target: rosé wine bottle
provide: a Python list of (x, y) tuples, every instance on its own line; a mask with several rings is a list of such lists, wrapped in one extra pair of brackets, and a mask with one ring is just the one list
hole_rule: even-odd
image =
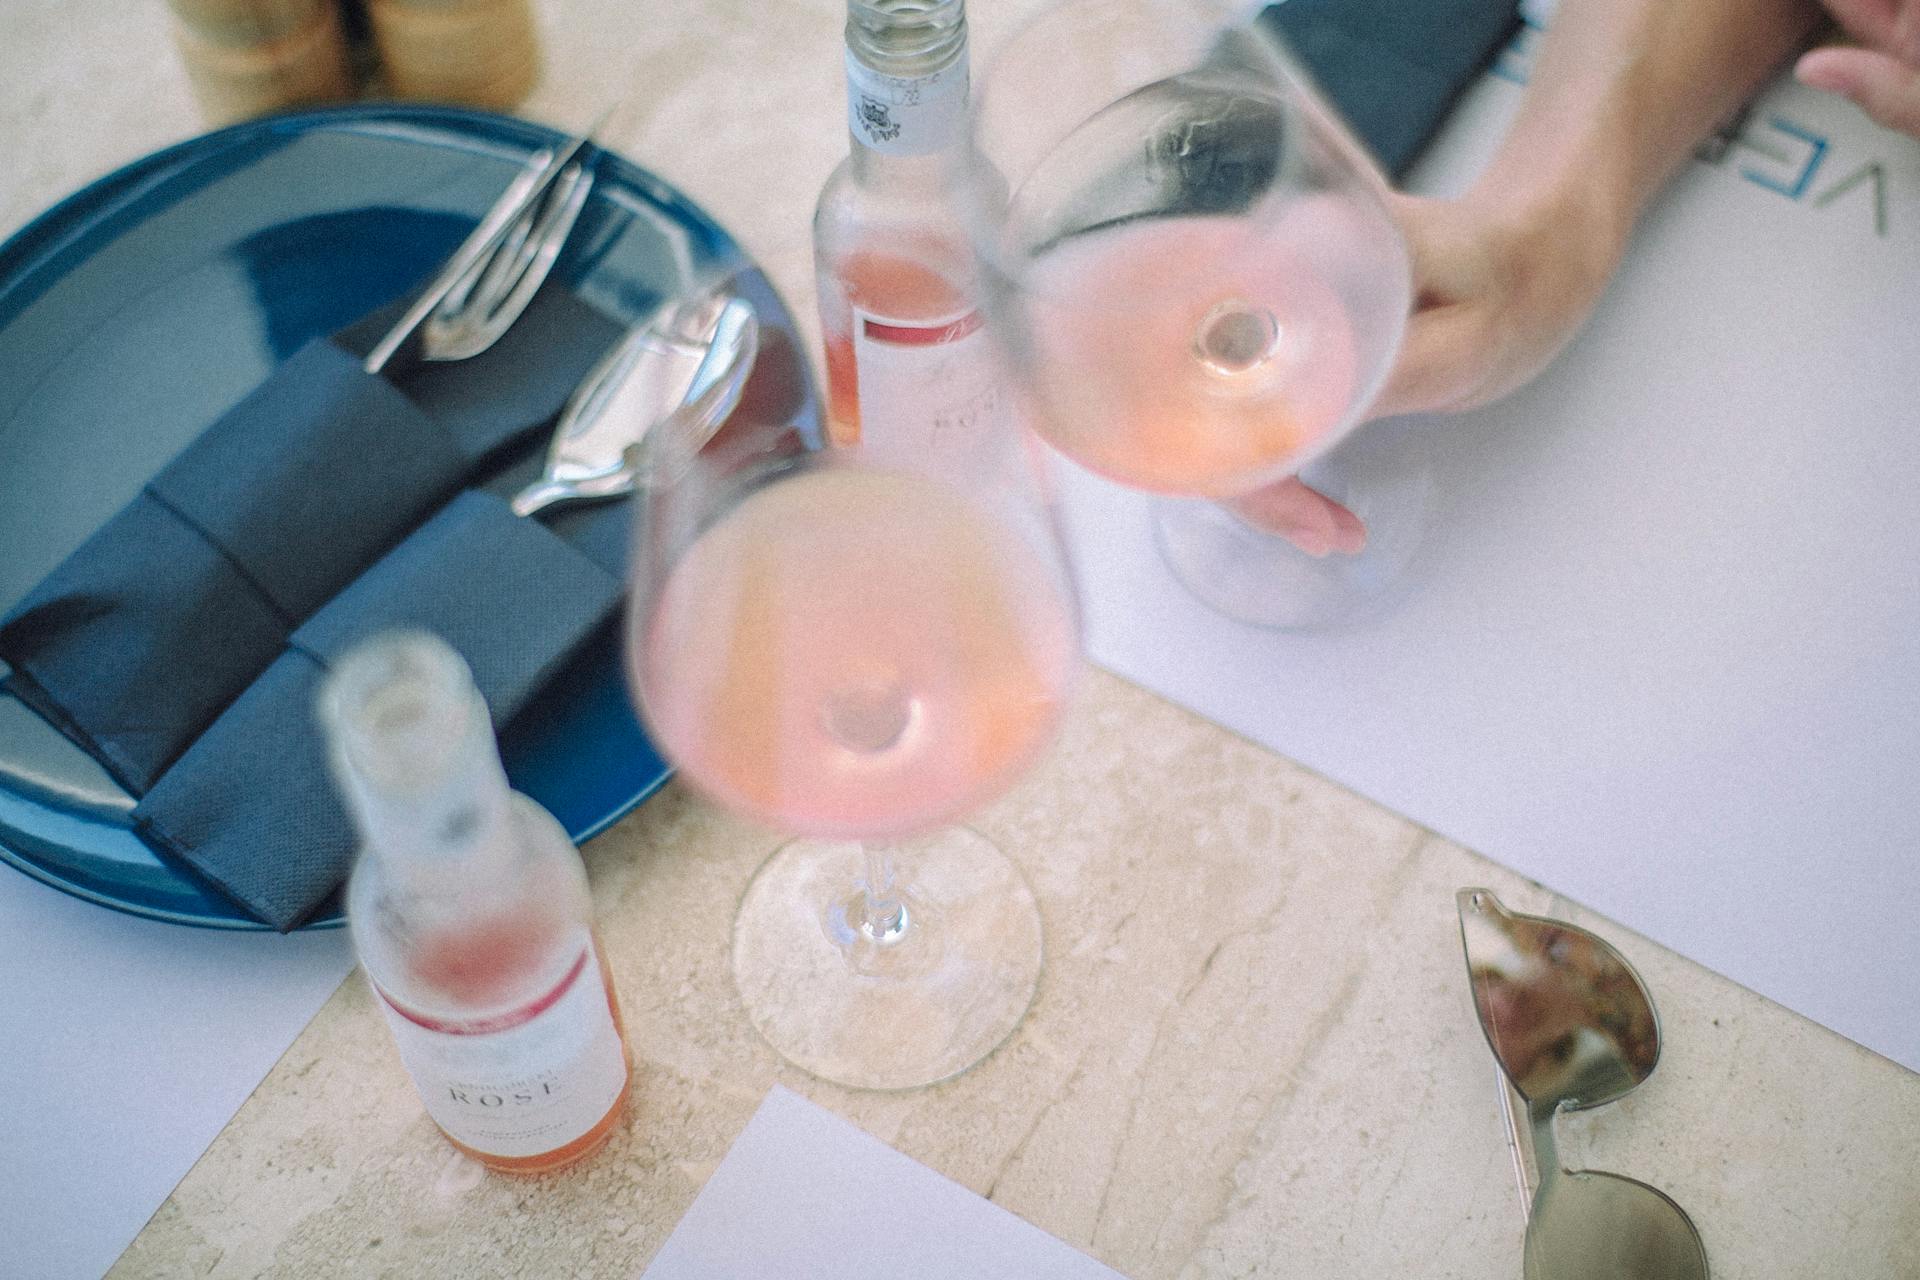
[(849, 0), (846, 39), (850, 153), (823, 187), (814, 218), (815, 259), (828, 380), (828, 436), (835, 445), (863, 444), (894, 452), (938, 448), (971, 431), (998, 403), (995, 367), (976, 303), (969, 246), (950, 204), (948, 189), (963, 145), (968, 89), (967, 27), (962, 0)]
[(631, 1074), (628, 1050), (610, 978), (594, 929), (581, 858), (557, 822), (534, 802), (508, 789), (484, 704), (461, 657), (441, 641), (424, 633), (398, 633), (363, 644), (340, 663), (321, 694), (321, 709), (337, 783), (364, 842), (349, 886), (348, 917), (359, 958), (429, 1115), (457, 1149), (495, 1169), (526, 1174), (559, 1168), (588, 1154), (607, 1139), (622, 1116)]

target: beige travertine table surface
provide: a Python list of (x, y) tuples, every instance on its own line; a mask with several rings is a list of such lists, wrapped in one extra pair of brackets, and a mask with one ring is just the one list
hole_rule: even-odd
[[(728, 923), (737, 893), (778, 837), (745, 826), (672, 786), (584, 850), (638, 1065), (629, 1121), (600, 1154), (565, 1174), (534, 1180), (482, 1175), (453, 1156), (423, 1115), (360, 978), (348, 978), (127, 1251), (112, 1276), (637, 1276), (772, 1083), (782, 1082), (1136, 1280), (1213, 1277), (1519, 1277), (1522, 1222), (1487, 1055), (1466, 989), (1452, 894), (1463, 884), (1487, 884), (1517, 908), (1565, 915), (1615, 940), (1655, 991), (1666, 1039), (1659, 1071), (1626, 1101), (1567, 1122), (1569, 1163), (1631, 1174), (1666, 1190), (1695, 1217), (1720, 1280), (1920, 1278), (1920, 1078), (1302, 769), (1103, 672), (1091, 671), (1061, 741), (1041, 769), (976, 822), (1024, 865), (1039, 892), (1050, 952), (1035, 1008), (1010, 1043), (951, 1083), (902, 1095), (843, 1092), (785, 1066), (758, 1040), (735, 1000), (728, 971)], [(807, 221), (815, 192), (845, 148), (838, 0), (550, 0), (542, 9), (548, 72), (522, 114), (577, 127), (625, 93), (638, 109), (608, 144), (682, 188), (743, 241), (812, 332), (813, 291)], [(158, 0), (0, 0), (0, 234), (112, 167), (201, 130)], [(975, 51), (986, 53), (1032, 0), (974, 0)]]

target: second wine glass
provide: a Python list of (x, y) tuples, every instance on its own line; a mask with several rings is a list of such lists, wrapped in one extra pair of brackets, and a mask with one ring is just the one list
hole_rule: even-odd
[(1312, 555), (1220, 506), (1314, 466), (1351, 479), (1338, 495), (1383, 526), (1424, 497), (1417, 485), (1394, 494), (1396, 513), (1374, 504), (1376, 459), (1329, 456), (1360, 421), (1396, 356), (1410, 307), (1410, 274), (1406, 246), (1387, 209), (1385, 180), (1320, 100), (1271, 29), (1248, 6), (1211, 0), (1066, 0), (1050, 7), (997, 52), (976, 92), (971, 121), (971, 175), (962, 199), (980, 262), (990, 321), (1043, 436), (1088, 470), (1164, 498), (1155, 513), (1157, 542), (1170, 567), (1190, 591), (1226, 615), (1268, 626), (1312, 625), (1350, 611), (1389, 557), (1404, 557), (1404, 537), (1379, 538), (1370, 552)]
[(983, 1058), (1021, 1022), (1036, 990), (1043, 948), (1037, 903), (1020, 868), (977, 832), (953, 825), (1017, 780), (1052, 737), (1079, 669), (1078, 606), (1053, 524), (1021, 436), (993, 421), (930, 450), (812, 449), (790, 429), (738, 419), (697, 455), (667, 460), (648, 499), (631, 595), (630, 672), (649, 731), (688, 782), (724, 807), (800, 837), (777, 849), (746, 888), (733, 929), (734, 978), (753, 1024), (783, 1057), (819, 1077), (859, 1088), (908, 1088), (948, 1078)]

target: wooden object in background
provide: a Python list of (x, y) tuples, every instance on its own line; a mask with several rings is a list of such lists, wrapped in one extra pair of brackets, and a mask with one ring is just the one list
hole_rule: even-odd
[(175, 16), (174, 33), (195, 96), (209, 124), (223, 124), (298, 105), (350, 98), (356, 92), (337, 6), (334, 0), (168, 0)]
[(528, 0), (367, 0), (367, 12), (388, 89), (397, 97), (452, 102), (497, 109), (513, 107), (529, 93), (539, 74), (539, 45)]

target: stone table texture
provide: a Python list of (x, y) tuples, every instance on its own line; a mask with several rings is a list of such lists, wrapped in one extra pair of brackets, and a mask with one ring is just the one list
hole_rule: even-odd
[[(772, 1084), (783, 1083), (1136, 1280), (1248, 1277), (1519, 1277), (1522, 1222), (1489, 1058), (1466, 986), (1452, 894), (1484, 884), (1516, 909), (1564, 916), (1608, 936), (1640, 970), (1658, 1000), (1666, 1049), (1652, 1080), (1622, 1102), (1563, 1124), (1568, 1163), (1625, 1173), (1665, 1189), (1696, 1219), (1719, 1280), (1920, 1279), (1920, 1078), (1280, 758), (1105, 673), (1091, 671), (1059, 743), (1039, 770), (976, 820), (1032, 877), (1045, 919), (1048, 960), (1033, 1013), (1007, 1045), (957, 1081), (900, 1095), (840, 1091), (785, 1066), (761, 1043), (736, 1002), (728, 969), (728, 924), (741, 887), (778, 841), (672, 786), (585, 849), (605, 944), (638, 1061), (629, 1119), (606, 1149), (570, 1172), (533, 1180), (488, 1174), (452, 1153), (426, 1119), (358, 975), (341, 987), (119, 1261), (111, 1276), (637, 1276)], [(579, 126), (624, 94), (630, 103), (609, 145), (681, 187), (738, 236), (814, 333), (808, 219), (814, 194), (846, 148), (836, 0), (553, 0), (541, 7), (548, 71), (523, 113), (562, 127)], [(0, 234), (107, 169), (201, 129), (158, 0), (6, 0), (0, 7), (0, 119), (11, 155), (0, 183)], [(975, 54), (985, 56), (1033, 0), (974, 0)]]

